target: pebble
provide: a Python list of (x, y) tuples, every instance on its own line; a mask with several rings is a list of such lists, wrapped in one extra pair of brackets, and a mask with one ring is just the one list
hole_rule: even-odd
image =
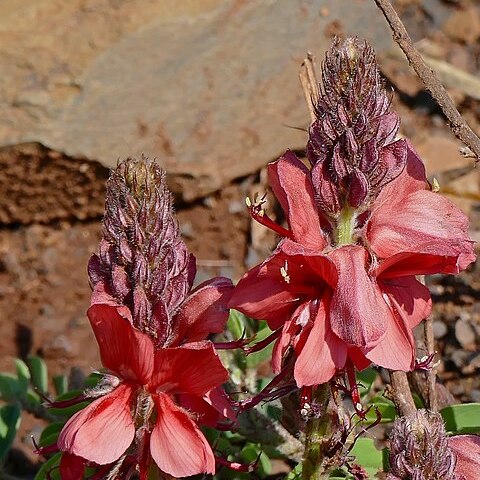
[(46, 342), (43, 348), (44, 356), (46, 358), (54, 359), (65, 358), (71, 358), (75, 356), (76, 352), (72, 344), (66, 335), (60, 334), (51, 339), (50, 341)]
[(470, 348), (474, 347), (475, 343), (475, 337), (476, 339), (475, 331), (471, 325), (471, 324), (464, 320), (458, 320), (455, 325), (455, 336), (457, 340), (463, 348)]
[(462, 373), (463, 373), (467, 375), (475, 373), (476, 370), (480, 369), (480, 353), (476, 353), (478, 354), (474, 354), (471, 358), (469, 358), (465, 365), (462, 369)]
[(448, 329), (444, 322), (440, 320), (435, 320), (433, 323), (433, 330), (434, 338), (436, 339), (440, 339), (444, 337), (447, 333)]
[(470, 353), (464, 350), (459, 349), (455, 349), (452, 353), (450, 357), (452, 362), (454, 363), (456, 367), (460, 370), (464, 367), (467, 362), (467, 359), (470, 355)]
[(233, 200), (228, 203), (228, 212), (231, 214), (237, 214), (245, 212), (247, 212), (247, 210), (244, 202), (239, 201), (235, 200)]
[(479, 402), (480, 404), (480, 390), (476, 389), (473, 389), (471, 393), (471, 401), (474, 402)]
[(180, 224), (180, 230), (183, 237), (190, 239), (194, 238), (194, 231), (192, 223), (188, 221), (185, 221)]
[(449, 385), (449, 387), (450, 393), (454, 395), (455, 397), (459, 397), (465, 393), (465, 388), (463, 384), (459, 383), (453, 383)]

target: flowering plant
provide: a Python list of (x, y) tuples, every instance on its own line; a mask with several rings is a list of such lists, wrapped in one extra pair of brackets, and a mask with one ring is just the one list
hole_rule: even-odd
[[(251, 217), (281, 236), (276, 248), (266, 260), (249, 270), (234, 288), (230, 279), (218, 277), (194, 287), (195, 259), (182, 240), (164, 173), (154, 161), (129, 159), (120, 163), (108, 179), (102, 239), (87, 268), (93, 292), (87, 315), (98, 345), (104, 371), (96, 382), (75, 397), (51, 402), (53, 410), (77, 405), (67, 421), (59, 425), (51, 443), (42, 438), (37, 451), (45, 456), (58, 451), (57, 463), (36, 478), (45, 480), (59, 473), (61, 479), (166, 479), (215, 474), (217, 478), (249, 478), (261, 463), (259, 451), (288, 463), (288, 479), (346, 478), (360, 480), (383, 469), (390, 479), (472, 480), (480, 463), (479, 427), (466, 432), (448, 409), (437, 413), (417, 409), (404, 373), (419, 370), (431, 372), (434, 353), (418, 361), (413, 329), (431, 314), (431, 296), (418, 276), (435, 273), (454, 274), (466, 269), (475, 259), (466, 216), (427, 181), (424, 165), (409, 141), (398, 137), (399, 123), (379, 73), (372, 47), (355, 39), (334, 42), (325, 58), (319, 95), (311, 97), (313, 118), (309, 128), (305, 162), (290, 150), (268, 166), (269, 184), (283, 211), (286, 223), (276, 222), (264, 210), (265, 197), (246, 200)], [(390, 443), (389, 466), (384, 466), (375, 445), (360, 434), (382, 422), (395, 420)], [(251, 358), (266, 351), (276, 377), (260, 379)], [(379, 368), (391, 375), (390, 391), (371, 396)], [(218, 466), (229, 466), (233, 473), (219, 470)], [(417, 400), (430, 409), (427, 398)], [(268, 476), (267, 466), (259, 476)], [(447, 433), (469, 433), (449, 437)]]

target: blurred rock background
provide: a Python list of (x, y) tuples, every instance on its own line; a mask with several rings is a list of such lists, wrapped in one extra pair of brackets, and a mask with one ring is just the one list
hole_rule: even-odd
[[(216, 273), (236, 278), (263, 258), (276, 241), (267, 231), (251, 222), (244, 207), (244, 196), (267, 190), (264, 166), (289, 148), (301, 152), (305, 145), (308, 114), (298, 80), (299, 65), (308, 50), (320, 60), (334, 35), (357, 35), (373, 43), (388, 85), (393, 89), (393, 105), (402, 117), (402, 134), (410, 138), (426, 163), (429, 174), (440, 182), (441, 189), (471, 216), (473, 238), (480, 238), (480, 195), (478, 170), (458, 153), (461, 145), (447, 128), (445, 119), (403, 58), (373, 0), (58, 0), (1, 0), (0, 5), (0, 309), (0, 370), (12, 370), (14, 357), (38, 354), (45, 358), (52, 373), (66, 373), (73, 367), (89, 372), (100, 365), (85, 312), (90, 295), (85, 266), (99, 239), (105, 180), (118, 159), (144, 154), (155, 158), (167, 169), (185, 239), (198, 259), (200, 281)], [(480, 5), (475, 0), (396, 0), (396, 6), (414, 40), (440, 76), (471, 126), (480, 133)], [(479, 275), (475, 267), (457, 279), (441, 277), (430, 279), (436, 303), (435, 333), (445, 359), (440, 367), (444, 381), (455, 396), (462, 401), (480, 401), (480, 353)], [(28, 435), (40, 427), (32, 417), (25, 422), (17, 447), (32, 460)], [(22, 460), (26, 472), (35, 468)]]

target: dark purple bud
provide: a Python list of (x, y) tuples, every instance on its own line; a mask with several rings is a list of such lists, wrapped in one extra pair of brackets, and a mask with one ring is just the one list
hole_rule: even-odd
[[(399, 127), (398, 115), (390, 111), (390, 98), (385, 89), (383, 81), (379, 73), (373, 49), (366, 43), (361, 43), (357, 38), (348, 38), (342, 42), (336, 39), (326, 54), (322, 69), (322, 83), (320, 87), (320, 97), (315, 107), (316, 119), (310, 126), (309, 139), (306, 151), (313, 170), (320, 163), (327, 164), (320, 170), (328, 173), (333, 187), (327, 196), (320, 191), (324, 188), (312, 177), (320, 209), (334, 217), (346, 206), (365, 209), (385, 185), (398, 176), (406, 165), (406, 152), (399, 146), (391, 149)], [(334, 203), (328, 203), (329, 198), (335, 198)], [(338, 191), (333, 194), (333, 188)]]
[(390, 452), (389, 456), (390, 472), (387, 478), (393, 480), (457, 480), (455, 473), (456, 456), (450, 447), (441, 414), (424, 410), (419, 410), (412, 415), (400, 418), (395, 421), (390, 436)]
[(173, 328), (170, 322), (191, 289), (196, 271), (194, 256), (189, 254), (180, 234), (178, 224), (173, 211), (173, 198), (167, 186), (165, 172), (153, 161), (143, 158), (139, 160), (128, 159), (120, 163), (112, 173), (107, 183), (105, 213), (103, 225), (103, 235), (97, 255), (92, 256), (88, 270), (90, 280), (93, 287), (113, 297), (116, 302), (128, 306), (132, 314), (134, 326), (148, 334), (157, 346), (162, 346)]

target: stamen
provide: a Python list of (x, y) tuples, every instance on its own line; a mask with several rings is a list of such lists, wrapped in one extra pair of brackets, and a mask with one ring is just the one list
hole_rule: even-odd
[(237, 340), (226, 342), (213, 342), (214, 348), (218, 350), (228, 350), (242, 348), (246, 352), (245, 346), (250, 343), (255, 339), (256, 335), (249, 337), (245, 337), (246, 333), (246, 329), (244, 329), (241, 337)]
[(244, 348), (244, 352), (248, 355), (257, 352), (261, 350), (267, 346), (274, 341), (281, 335), (283, 328), (281, 327), (275, 331), (263, 340), (258, 342), (252, 346), (246, 347)]
[(361, 402), (360, 395), (358, 389), (358, 385), (356, 381), (355, 370), (353, 364), (349, 360), (346, 366), (346, 370), (349, 384), (350, 390), (349, 390), (351, 398), (356, 414), (363, 420), (365, 420), (368, 410), (364, 410)]
[(440, 364), (440, 361), (434, 362), (433, 361), (437, 353), (436, 351), (428, 355), (426, 355), (419, 359), (416, 359), (415, 363), (414, 370), (418, 370), (429, 371), (436, 367)]
[[(291, 382), (288, 377), (291, 375), (292, 365), (289, 364), (281, 370), (279, 374), (275, 377), (272, 380), (260, 393), (251, 398), (238, 402), (237, 407), (242, 411), (253, 407), (264, 401), (271, 401), (281, 397), (282, 396), (292, 392), (297, 389), (295, 382)], [(286, 380), (288, 381), (283, 385), (280, 384)]]
[(280, 268), (280, 272), (286, 283), (289, 284), (290, 282), (290, 277), (288, 273), (288, 262), (289, 261), (285, 260), (285, 265)]
[(254, 220), (275, 232), (283, 237), (289, 238), (293, 240), (293, 233), (290, 231), (279, 225), (275, 222), (268, 216), (263, 208), (264, 202), (265, 204), (266, 194), (265, 194), (260, 198), (258, 198), (258, 193), (256, 193), (253, 200), (253, 204), (249, 197), (246, 198), (246, 203), (249, 210), (250, 214)]
[(243, 464), (236, 462), (229, 461), (221, 457), (215, 456), (216, 462), (223, 466), (225, 466), (230, 469), (237, 472), (253, 473), (256, 469), (258, 465), (261, 456), (261, 452), (254, 462), (247, 464)]

